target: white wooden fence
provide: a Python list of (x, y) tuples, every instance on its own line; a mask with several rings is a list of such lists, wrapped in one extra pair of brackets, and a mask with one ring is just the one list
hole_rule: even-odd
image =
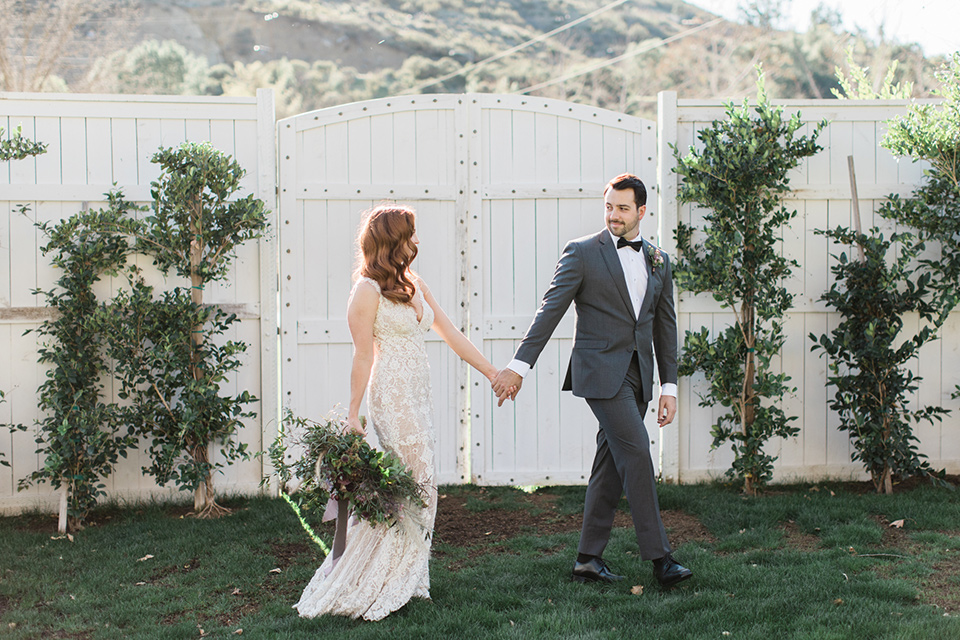
[[(887, 120), (906, 111), (907, 101), (782, 101), (788, 114), (800, 111), (803, 122), (814, 123), (826, 118), (830, 123), (818, 140), (825, 150), (807, 160), (791, 174), (792, 197), (787, 204), (799, 212), (783, 235), (783, 252), (801, 265), (787, 285), (795, 304), (784, 325), (786, 340), (779, 366), (791, 377), (797, 393), (783, 398), (785, 413), (798, 417), (799, 437), (768, 444), (769, 452), (779, 456), (775, 466), (775, 480), (848, 477), (865, 478), (861, 466), (850, 461), (851, 447), (847, 434), (838, 430), (839, 417), (827, 408), (835, 390), (826, 386), (827, 362), (818, 352), (811, 352), (810, 332), (818, 336), (835, 328), (839, 317), (818, 300), (832, 283), (833, 256), (850, 248), (834, 246), (831, 240), (813, 233), (817, 229), (853, 226), (847, 156), (854, 157), (863, 229), (876, 225), (889, 233), (896, 228), (875, 212), (888, 194), (907, 196), (921, 183), (924, 165), (895, 157), (880, 146)], [(924, 346), (913, 370), (924, 378), (912, 406), (940, 405), (954, 410), (942, 423), (916, 425), (920, 451), (928, 456), (932, 465), (956, 473), (960, 467), (960, 403), (950, 397), (960, 379), (960, 313), (954, 311), (939, 339)], [(697, 393), (704, 383), (702, 374), (680, 383), (677, 440), (669, 439), (664, 446), (664, 472), (688, 483), (722, 475), (733, 458), (729, 446), (712, 451), (710, 431), (720, 410), (700, 407)], [(676, 219), (702, 227), (701, 213), (688, 206), (678, 208), (676, 201), (677, 175), (670, 172), (675, 163), (665, 146), (671, 141), (684, 151), (696, 142), (696, 133), (726, 113), (720, 101), (677, 101), (675, 93), (660, 95), (662, 208), (665, 228), (674, 228)], [(681, 294), (678, 307), (680, 330), (721, 329), (734, 321), (709, 295)], [(915, 316), (907, 319), (905, 332), (916, 332), (920, 320)], [(676, 253), (672, 233), (661, 238), (671, 254)]]
[[(416, 207), (422, 249), (416, 265), (446, 311), (497, 366), (505, 365), (531, 320), (565, 241), (602, 228), (601, 190), (607, 178), (626, 170), (647, 180), (650, 198), (642, 232), (674, 255), (673, 229), (678, 219), (696, 224), (700, 212), (678, 205), (670, 142), (683, 149), (695, 142), (695, 131), (724, 115), (721, 102), (677, 101), (675, 94), (661, 93), (659, 124), (581, 105), (521, 96), (477, 95), (405, 96), (335, 107), (279, 121), (275, 136), (271, 94), (263, 91), (256, 100), (0, 94), (0, 125), (9, 131), (21, 123), (27, 135), (51, 144), (47, 155), (0, 166), (0, 389), (7, 391), (0, 421), (32, 424), (37, 417), (36, 390), (44, 374), (37, 364), (35, 334), (21, 335), (49, 315), (31, 289), (48, 289), (57, 276), (37, 248), (44, 242), (32, 222), (58, 220), (99, 201), (114, 181), (135, 201), (149, 201), (149, 183), (158, 173), (148, 159), (159, 146), (204, 139), (235, 156), (248, 171), (244, 192), (253, 192), (273, 206), (279, 176), (279, 211), (271, 237), (242, 250), (230, 280), (209, 292), (212, 301), (233, 306), (243, 319), (234, 336), (249, 342), (248, 362), (233, 383), (260, 396), (260, 418), (240, 435), (254, 449), (270, 444), (280, 404), (316, 419), (348, 400), (351, 346), (344, 316), (354, 262), (355, 235), (362, 210), (388, 199)], [(873, 213), (888, 193), (909, 194), (922, 178), (922, 166), (894, 158), (878, 145), (887, 119), (906, 110), (906, 102), (806, 101), (786, 104), (788, 111), (800, 110), (805, 121), (831, 120), (820, 141), (826, 149), (793, 173), (793, 201), (800, 214), (784, 235), (784, 251), (803, 265), (789, 284), (797, 305), (786, 323), (787, 342), (781, 364), (799, 390), (782, 401), (788, 414), (799, 416), (800, 437), (771, 445), (778, 479), (863, 476), (850, 459), (850, 444), (827, 407), (826, 362), (811, 350), (807, 333), (825, 333), (837, 320), (817, 299), (830, 286), (830, 253), (839, 251), (812, 230), (851, 224), (846, 156), (854, 155), (865, 226), (889, 226)], [(572, 338), (572, 312), (563, 322), (526, 382), (517, 402), (497, 408), (484, 378), (472, 373), (434, 336), (428, 345), (433, 375), (438, 480), (495, 484), (582, 483), (587, 478), (594, 448), (595, 422), (584, 402), (560, 391)], [(949, 394), (960, 379), (960, 314), (953, 315), (939, 340), (925, 347), (915, 368), (925, 379), (914, 401), (958, 409), (941, 425), (917, 427), (922, 450), (935, 466), (960, 471), (960, 405)], [(722, 475), (732, 458), (728, 449), (709, 450), (715, 413), (696, 404), (701, 379), (681, 380), (678, 424), (650, 434), (665, 479), (688, 482)], [(15, 482), (39, 466), (33, 434), (0, 434), (0, 450), (14, 466), (0, 469), (0, 511), (53, 500), (46, 485), (17, 494)], [(678, 300), (680, 329), (721, 328), (732, 319), (708, 297), (683, 295)], [(136, 497), (157, 491), (139, 471), (145, 460), (138, 454), (123, 463), (108, 483), (111, 495)], [(227, 491), (254, 491), (264, 471), (260, 460), (230, 467), (217, 483)], [(276, 312), (277, 250), (279, 254), (280, 350)], [(20, 202), (32, 206), (29, 219), (15, 213)], [(118, 285), (109, 281), (99, 292), (108, 295)]]
[[(45, 484), (17, 493), (17, 482), (38, 468), (41, 462), (36, 451), (37, 389), (44, 379), (45, 369), (37, 364), (37, 334), (22, 335), (50, 316), (42, 296), (33, 295), (33, 289), (50, 290), (59, 275), (39, 250), (46, 238), (33, 224), (38, 221), (56, 222), (89, 207), (99, 207), (115, 183), (130, 201), (150, 202), (150, 182), (159, 176), (159, 167), (149, 161), (160, 146), (170, 147), (185, 141), (210, 141), (218, 148), (234, 156), (247, 171), (241, 193), (254, 193), (275, 209), (275, 173), (273, 93), (264, 91), (257, 99), (229, 99), (38, 94), (0, 94), (0, 125), (7, 133), (21, 125), (25, 136), (49, 144), (45, 155), (0, 165), (0, 389), (6, 393), (6, 402), (0, 405), (0, 423), (20, 423), (30, 427), (26, 433), (0, 429), (0, 451), (12, 466), (0, 468), (0, 511), (54, 503), (51, 489)], [(262, 417), (241, 430), (240, 440), (258, 451), (264, 442), (263, 431), (276, 430), (276, 413), (277, 352), (275, 226), (273, 222), (270, 237), (241, 249), (228, 279), (207, 289), (206, 300), (227, 306), (241, 318), (227, 338), (248, 342), (245, 364), (228, 385), (229, 394), (246, 389), (261, 399), (254, 407)], [(140, 469), (148, 463), (146, 452), (134, 451), (106, 482), (109, 494), (123, 498), (138, 498), (162, 491)], [(230, 466), (215, 482), (223, 491), (254, 492), (262, 476), (262, 462), (258, 459)], [(178, 281), (165, 283), (146, 258), (139, 261), (150, 283), (160, 288), (185, 284)], [(110, 280), (100, 283), (96, 293), (103, 298), (110, 297), (121, 283)], [(20, 203), (31, 207), (28, 216), (17, 213)]]

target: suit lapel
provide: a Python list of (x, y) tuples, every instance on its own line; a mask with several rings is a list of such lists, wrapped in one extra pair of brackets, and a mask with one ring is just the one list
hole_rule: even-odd
[(643, 239), (643, 246), (644, 262), (647, 273), (647, 281), (646, 290), (641, 307), (640, 317), (643, 317), (643, 314), (651, 312), (651, 308), (654, 295), (654, 279), (655, 273), (652, 268), (650, 253), (653, 246), (645, 239)]
[(607, 230), (605, 229), (598, 235), (598, 239), (600, 246), (600, 253), (624, 304), (629, 315), (633, 318), (633, 305), (627, 287), (625, 277), (621, 263), (617, 253), (617, 249), (611, 239)]

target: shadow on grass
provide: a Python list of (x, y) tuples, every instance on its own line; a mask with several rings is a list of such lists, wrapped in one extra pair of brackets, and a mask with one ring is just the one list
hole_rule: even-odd
[[(291, 607), (323, 558), (320, 549), (307, 539), (285, 502), (266, 498), (237, 498), (226, 501), (235, 512), (221, 519), (204, 521), (183, 517), (184, 505), (161, 503), (97, 510), (91, 526), (70, 541), (55, 535), (55, 521), (40, 513), (0, 520), (0, 635), (12, 638), (178, 638), (223, 637), (288, 638), (474, 637), (505, 638), (719, 638), (725, 630), (734, 638), (960, 638), (957, 613), (960, 608), (960, 512), (955, 493), (920, 486), (893, 497), (846, 491), (843, 485), (778, 487), (774, 494), (748, 500), (719, 484), (660, 488), (664, 520), (679, 559), (694, 570), (694, 579), (667, 593), (658, 588), (648, 563), (639, 559), (628, 513), (622, 508), (605, 559), (628, 580), (608, 586), (574, 584), (569, 577), (579, 532), (583, 487), (544, 488), (530, 493), (508, 488), (442, 487), (431, 573), (431, 601), (416, 600), (378, 624), (340, 618), (300, 619)], [(902, 518), (903, 529), (889, 526)]]

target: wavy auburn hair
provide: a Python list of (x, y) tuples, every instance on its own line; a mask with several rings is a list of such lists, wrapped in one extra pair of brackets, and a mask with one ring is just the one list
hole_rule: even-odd
[(361, 225), (358, 240), (358, 264), (357, 275), (371, 278), (379, 284), (382, 294), (392, 301), (400, 303), (410, 303), (415, 292), (415, 286), (412, 281), (413, 273), (410, 268), (410, 264), (418, 253), (417, 246), (411, 241), (415, 231), (415, 212), (411, 208), (400, 205), (381, 205), (368, 211), (365, 215)]

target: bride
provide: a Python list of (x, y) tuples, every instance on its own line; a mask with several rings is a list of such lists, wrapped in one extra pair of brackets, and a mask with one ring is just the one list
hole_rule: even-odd
[(426, 491), (426, 507), (422, 509), (406, 505), (402, 519), (392, 527), (351, 520), (343, 553), (338, 559), (329, 554), (308, 585), (295, 607), (303, 618), (332, 614), (377, 621), (405, 605), (412, 597), (429, 598), (429, 554), (437, 501), (434, 471), (431, 385), (424, 335), (430, 327), (464, 360), (493, 382), (499, 372), (454, 325), (440, 307), (424, 282), (409, 268), (418, 252), (414, 210), (399, 205), (381, 205), (366, 213), (359, 232), (359, 267), (348, 305), (348, 322), (354, 346), (348, 424), (353, 431), (364, 434), (359, 417), (360, 404), (369, 382), (368, 416), (382, 448), (398, 456)]

